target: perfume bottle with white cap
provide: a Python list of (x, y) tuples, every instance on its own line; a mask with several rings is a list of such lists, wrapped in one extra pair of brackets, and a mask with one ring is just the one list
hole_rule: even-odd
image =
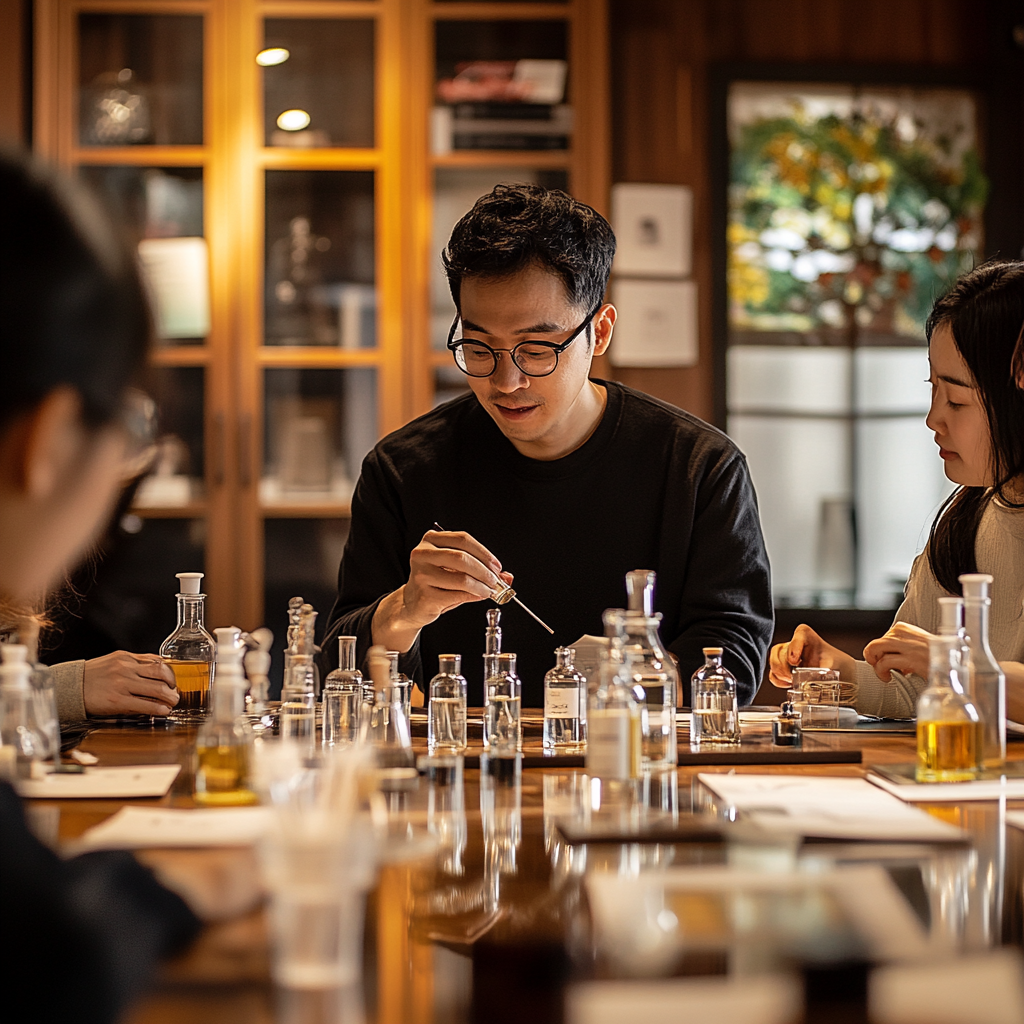
[(210, 688), (213, 681), (216, 641), (206, 629), (204, 621), (206, 595), (200, 592), (203, 573), (176, 573), (180, 585), (177, 595), (177, 624), (175, 629), (160, 646), (159, 654), (173, 671), (180, 700), (168, 717), (178, 723), (195, 721), (206, 716), (210, 705)]

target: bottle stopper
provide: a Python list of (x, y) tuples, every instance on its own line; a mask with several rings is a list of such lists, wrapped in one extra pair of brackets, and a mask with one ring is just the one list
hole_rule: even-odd
[(199, 594), (201, 591), (201, 582), (204, 577), (204, 573), (198, 572), (188, 572), (184, 573), (177, 573), (176, 577), (179, 581), (179, 593), (184, 594)]

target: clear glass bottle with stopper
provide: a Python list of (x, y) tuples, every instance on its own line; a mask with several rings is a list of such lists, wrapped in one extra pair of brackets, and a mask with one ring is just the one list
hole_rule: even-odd
[(28, 648), (19, 644), (4, 644), (0, 649), (2, 660), (0, 667), (0, 746), (11, 752), (4, 755), (7, 760), (5, 770), (17, 779), (31, 777), (33, 763), (42, 760), (45, 738), (38, 729), (34, 712), (32, 689), (30, 680), (32, 669), (27, 660)]
[(920, 695), (917, 706), (917, 781), (930, 783), (965, 781), (976, 777), (982, 758), (983, 720), (970, 696), (965, 692), (961, 678), (963, 668), (959, 638), (954, 634), (929, 638), (929, 685)]
[(428, 727), (428, 749), (430, 753), (459, 753), (465, 750), (467, 745), (467, 681), (461, 674), (461, 655), (447, 654), (439, 656), (439, 671), (431, 680), (429, 686)]
[(512, 653), (497, 654), (497, 670), (485, 682), (486, 706), (484, 720), (484, 745), (493, 756), (510, 756), (522, 749), (521, 717), (521, 682), (516, 672), (516, 655)]
[(313, 670), (314, 650), (313, 637), (317, 612), (307, 603), (301, 606), (298, 627), (292, 633), (288, 659), (289, 667), (283, 682), (280, 715), (280, 734), (283, 741), (296, 743), (300, 746), (303, 756), (313, 757), (315, 753), (315, 726), (316, 706), (315, 683)]
[(389, 769), (407, 769), (415, 765), (409, 726), (403, 709), (400, 690), (393, 684), (390, 671), (390, 663), (385, 649), (381, 646), (372, 646), (368, 652), (367, 665), (375, 688), (376, 698), (369, 730), (369, 739), (374, 749), (378, 768)]
[(353, 636), (339, 636), (339, 665), (325, 678), (323, 694), (323, 718), (322, 741), (324, 747), (332, 747), (339, 744), (345, 745), (355, 742), (358, 736), (363, 704), (363, 675), (356, 667), (356, 652), (357, 638)]
[(642, 709), (634, 690), (631, 657), (623, 643), (625, 610), (609, 609), (604, 612), (603, 620), (608, 646), (601, 663), (599, 684), (591, 699), (587, 716), (588, 729), (586, 763), (587, 774), (606, 780), (622, 782), (639, 779), (642, 773)]
[(645, 765), (655, 769), (675, 766), (677, 762), (676, 727), (676, 711), (679, 677), (674, 661), (664, 648), (659, 633), (660, 615), (653, 612), (653, 598), (656, 575), (652, 570), (634, 570), (626, 574), (628, 609), (625, 619), (626, 647), (632, 656), (634, 683), (643, 689), (646, 712), (643, 755)]
[(217, 628), (217, 683), (214, 690), (212, 714), (201, 724), (196, 741), (197, 763), (194, 798), (197, 803), (208, 806), (230, 806), (255, 804), (258, 800), (251, 786), (252, 751), (254, 736), (245, 712), (246, 681), (242, 669), (244, 646), (241, 641), (241, 631), (236, 627)]
[(737, 744), (741, 741), (736, 678), (723, 666), (723, 647), (705, 647), (703, 651), (706, 663), (692, 675), (691, 682), (691, 723), (690, 738), (692, 747), (699, 747), (702, 743)]
[(160, 645), (159, 654), (173, 671), (180, 700), (168, 717), (174, 722), (188, 722), (202, 719), (208, 713), (210, 704), (210, 690), (213, 683), (216, 642), (205, 626), (205, 594), (200, 592), (203, 573), (190, 572), (175, 574), (180, 583), (177, 598), (177, 624), (174, 630)]
[(991, 599), (988, 591), (994, 579), (990, 574), (962, 574), (959, 579), (963, 589), (966, 638), (970, 653), (969, 678), (969, 691), (974, 705), (981, 718), (983, 729), (982, 763), (986, 767), (999, 767), (1006, 759), (1006, 696), (1005, 675), (993, 655), (989, 645), (988, 622)]
[(587, 680), (576, 669), (573, 663), (574, 652), (572, 648), (559, 647), (555, 650), (556, 666), (544, 676), (544, 702), (543, 745), (545, 750), (556, 750), (567, 753), (585, 750), (586, 742)]

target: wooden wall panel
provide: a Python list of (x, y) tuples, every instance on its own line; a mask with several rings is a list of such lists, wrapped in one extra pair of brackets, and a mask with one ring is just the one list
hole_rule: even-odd
[(693, 187), (695, 199), (694, 276), (699, 288), (700, 361), (697, 367), (661, 370), (620, 368), (613, 371), (616, 378), (711, 420), (714, 413), (712, 330), (712, 253), (709, 162), (709, 70), (715, 63), (743, 61), (807, 64), (854, 63), (969, 68), (983, 66), (987, 56), (989, 4), (975, 0), (659, 0), (610, 0), (613, 152), (613, 181), (676, 183)]
[(22, 145), (27, 142), (26, 103), (29, 86), (27, 72), (26, 24), (27, 20), (25, 0), (0, 0), (0, 143)]

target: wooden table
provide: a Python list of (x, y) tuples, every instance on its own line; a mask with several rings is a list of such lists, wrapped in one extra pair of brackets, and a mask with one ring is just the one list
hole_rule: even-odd
[[(495, 869), (493, 845), (486, 845), (480, 809), (480, 771), (465, 771), (466, 840), (460, 875), (443, 872), (434, 856), (385, 865), (367, 903), (364, 988), (368, 1021), (384, 1024), (427, 1024), (434, 1021), (466, 1019), (471, 981), (468, 953), (479, 940), (555, 950), (581, 910), (581, 878), (565, 868), (565, 851), (553, 852), (550, 824), (545, 836), (544, 796), (546, 776), (571, 776), (572, 770), (527, 769), (522, 772), (520, 842), (496, 854), (505, 858), (501, 872)], [(262, 910), (232, 922), (209, 927), (186, 954), (165, 967), (149, 995), (131, 1012), (131, 1024), (269, 1022), (275, 1018), (266, 929)], [(1007, 825), (995, 801), (919, 806), (971, 833), (980, 872), (996, 872), (1003, 891), (993, 930), (971, 937), (971, 944), (1021, 943), (1024, 834)], [(79, 746), (105, 765), (179, 762), (185, 765), (170, 794), (159, 800), (127, 801), (144, 806), (192, 807), (192, 729), (101, 727), (87, 736)], [(842, 748), (862, 747), (864, 764), (735, 768), (740, 772), (771, 772), (862, 777), (867, 765), (906, 762), (914, 757), (914, 735), (837, 734), (831, 739)], [(118, 810), (123, 801), (39, 801), (60, 807), (59, 840), (71, 841)], [(680, 812), (707, 804), (709, 792), (696, 778), (697, 772), (732, 770), (719, 767), (676, 769)], [(415, 824), (425, 825), (429, 784), (423, 779), (418, 791), (393, 800), (394, 809)], [(668, 862), (707, 862), (723, 856), (720, 847), (689, 844), (662, 852)], [(1009, 759), (1024, 760), (1024, 744), (1012, 743)], [(563, 783), (547, 782), (549, 790)]]

